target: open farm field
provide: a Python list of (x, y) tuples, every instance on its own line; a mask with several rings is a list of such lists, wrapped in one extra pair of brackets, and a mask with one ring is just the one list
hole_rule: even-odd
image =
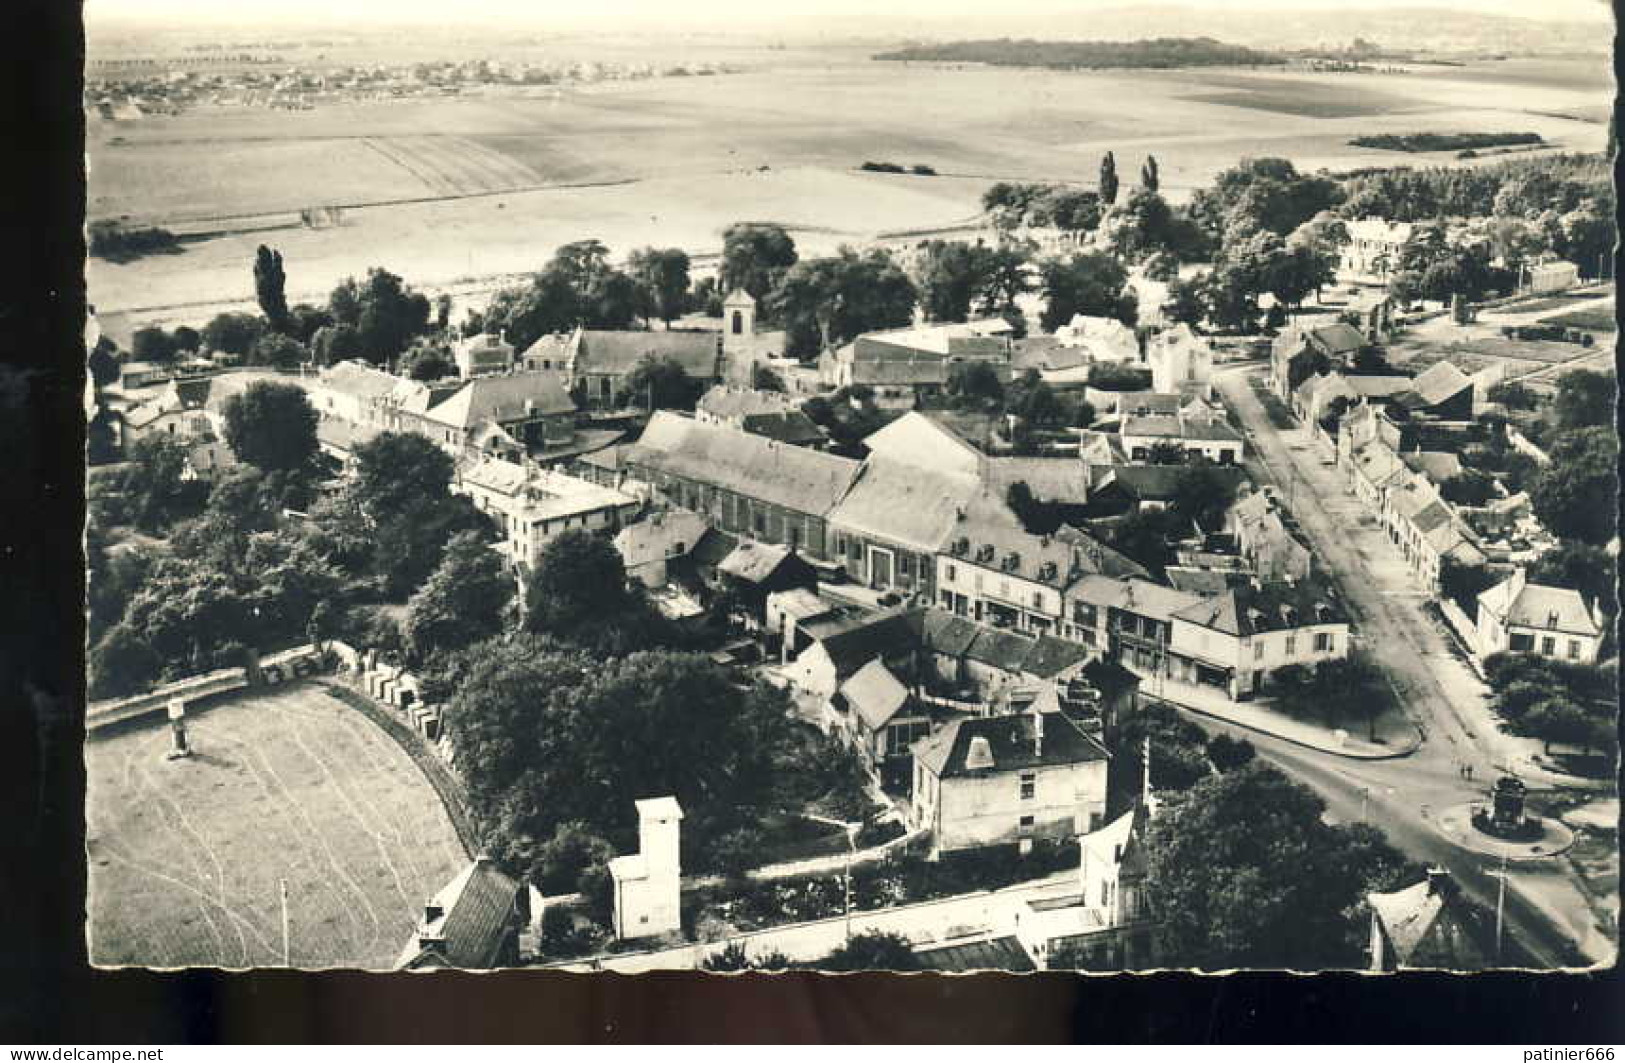
[[(419, 286), (445, 287), (467, 278), (535, 272), (564, 242), (599, 237), (618, 254), (646, 244), (715, 250), (727, 225), (738, 220), (775, 221), (787, 227), (805, 253), (828, 253), (844, 242), (860, 242), (883, 230), (951, 225), (974, 216), (985, 182), (800, 169), (672, 177), (607, 187), (546, 189), (504, 195), (347, 210), (343, 226), (325, 229), (292, 228), (276, 233), (271, 241), (285, 256), (290, 302), (323, 300), (338, 281), (382, 264)], [(255, 248), (268, 234), (244, 233), (186, 245), (184, 252), (121, 264), (90, 260), (91, 291), (98, 313), (121, 314), (133, 328), (179, 307), (183, 318), (201, 324), (221, 305), (253, 300), (252, 263)]]
[(291, 964), (304, 968), (389, 968), (411, 933), (421, 905), (461, 867), (465, 858), (440, 799), (404, 751), (368, 721), (313, 684), (300, 684), (231, 700), (187, 720), (194, 757), (173, 763), (164, 759), (170, 731), (160, 723), (91, 739), (86, 745), (89, 953), (97, 965), (252, 967), (282, 964), (280, 880), (287, 881)]
[[(337, 203), (349, 209), (340, 229), (230, 235), (188, 244), (184, 253), (125, 264), (91, 263), (92, 301), (107, 312), (236, 302), (253, 297), (248, 265), (255, 243), (271, 239), (288, 260), (290, 298), (322, 296), (343, 277), (382, 264), (423, 287), (536, 268), (560, 242), (597, 236), (617, 255), (644, 244), (680, 245), (694, 254), (715, 251), (722, 228), (736, 220), (778, 220), (799, 230), (797, 240), (814, 252), (900, 230), (952, 228), (977, 213), (980, 194), (992, 180), (1093, 181), (1101, 154), (1111, 149), (1132, 174), (1146, 152), (1159, 157), (1165, 194), (1177, 202), (1244, 155), (1279, 154), (1306, 169), (1393, 165), (1393, 153), (1347, 145), (1353, 135), (1393, 132), (1529, 129), (1564, 151), (1601, 150), (1604, 126), (1561, 116), (1607, 101), (1608, 73), (1578, 59), (1567, 82), (1550, 71), (1511, 94), (1492, 93), (1479, 67), (1441, 68), (1427, 74), (1359, 75), (1269, 71), (1049, 71), (874, 62), (840, 49), (762, 50), (753, 70), (728, 76), (606, 83), (523, 94), (344, 105), (307, 112), (223, 111), (92, 125), (91, 216), (215, 218)], [(868, 159), (934, 167), (941, 177), (860, 175), (851, 171)]]

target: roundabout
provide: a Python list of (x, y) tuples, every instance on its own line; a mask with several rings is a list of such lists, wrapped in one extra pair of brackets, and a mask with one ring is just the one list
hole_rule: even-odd
[[(1562, 854), (1574, 844), (1575, 835), (1572, 830), (1557, 820), (1531, 817), (1528, 821), (1532, 828), (1528, 837), (1516, 840), (1496, 837), (1481, 830), (1473, 824), (1473, 813), (1483, 807), (1481, 802), (1470, 802), (1441, 809), (1435, 821), (1439, 831), (1458, 846), (1481, 854), (1513, 861), (1528, 861), (1546, 859)], [(1532, 830), (1539, 827), (1538, 836)]]

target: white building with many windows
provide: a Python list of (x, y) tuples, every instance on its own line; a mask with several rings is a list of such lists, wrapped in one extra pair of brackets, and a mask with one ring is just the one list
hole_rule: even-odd
[(1525, 570), (1520, 567), (1507, 579), (1479, 594), (1475, 638), (1481, 657), (1501, 652), (1523, 653), (1579, 664), (1595, 664), (1606, 631), (1600, 613), (1588, 605), (1576, 590), (1527, 582)]

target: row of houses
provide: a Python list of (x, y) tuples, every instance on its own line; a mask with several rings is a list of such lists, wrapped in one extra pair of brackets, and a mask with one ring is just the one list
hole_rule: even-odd
[(1458, 458), (1446, 452), (1402, 451), (1403, 429), (1378, 406), (1366, 402), (1344, 414), (1338, 427), (1337, 463), (1357, 497), (1370, 509), (1419, 581), (1437, 593), (1444, 566), (1448, 563), (1469, 567), (1482, 566), (1488, 559), (1472, 529), (1440, 494), (1440, 485), (1460, 470)]

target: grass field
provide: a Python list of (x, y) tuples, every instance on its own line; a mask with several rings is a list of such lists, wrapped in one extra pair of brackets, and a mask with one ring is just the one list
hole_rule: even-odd
[(412, 931), (420, 907), (465, 861), (444, 808), (416, 766), (386, 735), (315, 685), (302, 684), (232, 700), (188, 720), (194, 757), (174, 763), (163, 759), (170, 740), (167, 726), (150, 726), (92, 740), (86, 744), (90, 957), (98, 965), (255, 967), (281, 964), (280, 878), (287, 880), (291, 963), (300, 967), (388, 968)]
[(1617, 324), (1615, 318), (1613, 301), (1609, 300), (1605, 303), (1591, 305), (1586, 307), (1546, 317), (1540, 319), (1542, 324), (1555, 325), (1600, 333), (1616, 331)]
[[(1049, 71), (870, 62), (859, 48), (760, 50), (748, 72), (713, 78), (671, 78), (510, 95), (338, 105), (307, 112), (224, 111), (90, 124), (90, 215), (163, 220), (232, 217), (328, 204), (352, 206), (342, 229), (245, 233), (185, 244), (185, 253), (120, 265), (90, 262), (91, 296), (99, 311), (144, 311), (183, 304), (220, 304), (252, 298), (251, 262), (255, 244), (272, 241), (285, 256), (291, 298), (323, 297), (342, 277), (382, 264), (421, 286), (537, 268), (558, 243), (600, 237), (617, 255), (651, 242), (713, 252), (723, 227), (739, 219), (784, 221), (815, 253), (894, 230), (947, 227), (972, 215), (987, 184), (1003, 179), (1092, 181), (1106, 149), (1132, 174), (1145, 154), (1157, 155), (1165, 193), (1177, 202), (1245, 155), (1280, 154), (1308, 169), (1392, 164), (1392, 153), (1348, 146), (1349, 136), (1444, 127), (1462, 131), (1528, 128), (1560, 150), (1598, 150), (1607, 136), (1602, 124), (1563, 117), (1607, 101), (1609, 76), (1592, 61), (1547, 64), (1532, 72), (1497, 63), (1412, 74), (1347, 75), (1270, 71)], [(942, 177), (857, 175), (853, 168), (877, 157), (929, 165)], [(1486, 92), (1499, 70), (1516, 92)], [(360, 205), (439, 197), (437, 202)]]

